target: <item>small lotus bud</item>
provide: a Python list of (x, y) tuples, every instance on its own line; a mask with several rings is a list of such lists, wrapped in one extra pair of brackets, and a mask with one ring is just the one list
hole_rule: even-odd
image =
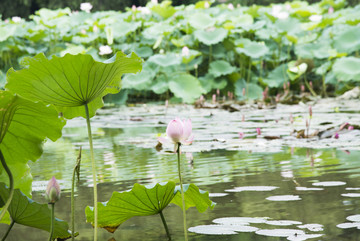
[(260, 128), (256, 128), (257, 135), (261, 135), (261, 129)]
[(353, 130), (354, 128), (354, 126), (349, 125), (348, 128), (348, 130)]
[(339, 134), (336, 132), (334, 136), (335, 139), (338, 139), (339, 138)]
[(212, 102), (215, 103), (216, 103), (216, 94), (213, 94), (212, 97)]
[(244, 133), (242, 132), (237, 133), (239, 134), (239, 139), (243, 139), (244, 137)]
[(301, 85), (301, 92), (304, 92), (305, 90), (305, 86), (303, 85)]
[(312, 116), (312, 108), (313, 107), (309, 106), (309, 113), (310, 119)]
[(218, 89), (217, 88), (216, 93), (219, 97), (220, 93), (220, 90)]
[(45, 195), (45, 197), (48, 202), (49, 203), (53, 203), (57, 202), (60, 198), (60, 196), (61, 192), (60, 187), (57, 181), (54, 176), (50, 179), (50, 180), (47, 187)]

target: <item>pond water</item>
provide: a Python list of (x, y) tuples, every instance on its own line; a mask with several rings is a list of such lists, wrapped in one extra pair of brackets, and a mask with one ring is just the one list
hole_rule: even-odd
[[(231, 113), (225, 110), (213, 109), (195, 109), (191, 106), (172, 106), (167, 109), (161, 106), (143, 106), (102, 109), (92, 120), (99, 186), (99, 201), (108, 201), (113, 191), (129, 190), (137, 182), (143, 184), (170, 181), (178, 182), (176, 156), (171, 152), (174, 147), (165, 145), (159, 152), (155, 148), (158, 134), (165, 132), (167, 122), (177, 116), (192, 118), (195, 141), (192, 146), (185, 146), (182, 150), (184, 183), (194, 183), (210, 193), (211, 199), (218, 204), (213, 209), (199, 214), (195, 208), (187, 210), (187, 222), (190, 240), (358, 240), (360, 236), (360, 224), (359, 211), (360, 191), (359, 130), (339, 130), (339, 137), (298, 139), (289, 133), (304, 127), (308, 105), (283, 106), (273, 109), (258, 109), (247, 105), (242, 111)], [(85, 221), (85, 207), (92, 204), (92, 182), (85, 122), (82, 118), (68, 121), (62, 138), (55, 143), (47, 142), (40, 160), (31, 164), (33, 178), (33, 200), (45, 203), (43, 193), (50, 178), (54, 175), (59, 180), (63, 191), (61, 199), (56, 206), (56, 216), (70, 223), (70, 191), (72, 170), (76, 160), (79, 146), (83, 147), (80, 183), (76, 190), (76, 229), (80, 234), (76, 240), (92, 240), (92, 226)], [(355, 125), (360, 121), (359, 102), (328, 102), (314, 104), (310, 132), (336, 129), (346, 122)], [(167, 240), (159, 215), (145, 217), (136, 217), (128, 220), (113, 234), (101, 229), (98, 240)], [(171, 204), (164, 212), (173, 240), (183, 240), (182, 213), (179, 207)], [(15, 225), (7, 240), (46, 240), (49, 233)], [(280, 139), (266, 140), (265, 136), (278, 136)], [(6, 231), (6, 225), (0, 225), (0, 234)], [(244, 139), (239, 139), (238, 131), (245, 133)], [(263, 133), (257, 137), (256, 130), (259, 126)], [(295, 120), (292, 125), (289, 121), (290, 112)], [(191, 163), (190, 152), (193, 159)]]

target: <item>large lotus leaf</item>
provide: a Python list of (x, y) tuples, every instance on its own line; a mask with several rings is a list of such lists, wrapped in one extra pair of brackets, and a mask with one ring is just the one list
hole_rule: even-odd
[(213, 75), (215, 77), (217, 77), (230, 74), (236, 71), (236, 67), (232, 66), (227, 62), (223, 60), (218, 60), (210, 63), (209, 73)]
[[(199, 212), (203, 212), (207, 210), (209, 207), (212, 209), (215, 207), (216, 203), (212, 202), (209, 198), (209, 193), (206, 191), (201, 190), (194, 184), (187, 184), (183, 185), (185, 204), (185, 208), (186, 210), (191, 207), (196, 207)], [(174, 189), (175, 196), (171, 202), (177, 205), (182, 208), (182, 203), (181, 190), (180, 186), (176, 186), (175, 191)]]
[[(42, 144), (47, 137), (53, 141), (61, 137), (61, 132), (62, 128), (65, 124), (64, 120), (59, 118), (56, 110), (51, 106), (46, 106), (41, 103), (34, 103), (12, 94), (7, 91), (0, 91), (0, 124), (0, 148), (3, 154), (5, 160), (14, 174), (15, 187), (20, 188), (26, 195), (30, 195), (31, 185), (31, 179), (29, 176), (29, 170), (27, 164), (29, 160), (35, 161), (42, 155)], [(8, 178), (2, 166), (0, 166), (0, 181), (8, 184)]]
[(248, 14), (240, 14), (242, 15), (233, 16), (230, 18), (232, 22), (236, 24), (236, 25), (241, 27), (246, 26), (252, 25), (254, 22), (254, 20), (252, 16)]
[[(252, 99), (261, 99), (263, 90), (260, 86), (254, 83), (245, 83), (247, 82), (243, 79), (239, 79), (235, 84), (235, 95), (236, 95), (238, 99), (245, 99), (243, 98)], [(243, 89), (245, 89), (245, 96), (243, 96)]]
[(141, 46), (143, 47), (138, 47), (134, 49), (134, 52), (139, 56), (143, 58), (147, 58), (153, 55), (153, 51), (150, 47), (146, 46)]
[(176, 65), (180, 65), (182, 60), (182, 58), (173, 53), (169, 53), (165, 54), (156, 54), (152, 56), (147, 60), (160, 66), (165, 67)]
[(325, 75), (330, 69), (332, 65), (332, 62), (328, 61), (329, 62), (326, 62), (320, 66), (316, 69), (315, 73), (319, 75)]
[(280, 33), (294, 34), (302, 31), (300, 21), (297, 19), (293, 18), (290, 18), (286, 19), (278, 19), (275, 24), (275, 26)]
[(200, 83), (198, 79), (193, 76), (189, 74), (177, 74), (170, 77), (169, 78), (169, 88), (174, 95), (179, 98), (182, 98), (184, 102), (188, 103), (192, 103), (195, 99), (199, 98), (204, 92), (204, 89), (202, 88)]
[(203, 89), (208, 93), (213, 89), (221, 89), (225, 88), (227, 84), (227, 80), (224, 78), (216, 79), (213, 75), (209, 74), (207, 74), (204, 76), (199, 78), (199, 80), (201, 84)]
[(198, 56), (201, 55), (201, 52), (200, 52), (196, 50), (191, 49), (190, 48), (189, 53), (188, 55), (182, 55), (182, 63), (187, 64), (191, 62), (193, 60)]
[(150, 88), (154, 93), (158, 94), (162, 94), (166, 92), (169, 88), (168, 80), (167, 76), (163, 75), (159, 75), (161, 76), (157, 76), (155, 80), (152, 82), (152, 86)]
[(345, 57), (340, 59), (339, 60), (338, 58), (334, 64), (332, 69), (335, 75), (339, 80), (344, 81), (349, 81), (351, 80), (356, 81), (360, 81), (360, 59), (355, 57)]
[[(168, 205), (175, 195), (174, 193), (175, 185), (174, 181), (160, 184), (158, 182), (156, 185), (146, 186), (136, 183), (130, 191), (120, 192), (113, 192), (113, 193), (109, 201), (104, 203), (98, 203), (98, 227), (104, 228), (110, 232), (115, 232), (119, 225), (120, 225), (127, 220), (135, 216), (147, 216), (157, 214), (163, 210)], [(94, 214), (93, 207), (87, 206), (85, 210), (87, 221), (93, 224), (94, 220)]]
[(5, 85), (6, 81), (6, 76), (1, 70), (0, 73), (0, 89), (3, 89)]
[(196, 29), (205, 29), (214, 26), (215, 22), (215, 19), (213, 18), (208, 14), (201, 12), (197, 12), (189, 17), (189, 21), (190, 25)]
[(268, 47), (264, 44), (263, 44), (256, 42), (250, 41), (243, 44), (245, 45), (241, 48), (236, 48), (236, 51), (239, 53), (243, 53), (248, 56), (252, 58), (260, 58), (265, 56), (269, 51)]
[(13, 36), (16, 30), (16, 25), (11, 25), (10, 24), (6, 25), (0, 26), (0, 42), (2, 42), (6, 40), (10, 37)]
[[(18, 189), (15, 189), (13, 198), (8, 210), (11, 217), (14, 222), (26, 226), (43, 230), (50, 232), (51, 216), (51, 211), (48, 206), (48, 204), (41, 204), (34, 201), (30, 199), (25, 195)], [(71, 237), (68, 224), (65, 221), (55, 218), (53, 238), (66, 239)], [(8, 199), (9, 195), (9, 190), (4, 183), (0, 183), (0, 206)]]
[(267, 77), (264, 79), (263, 80), (264, 83), (271, 88), (276, 88), (280, 87), (286, 82), (290, 79), (289, 78), (286, 72), (287, 70), (287, 64), (283, 64), (277, 67), (269, 73)]
[(151, 8), (152, 11), (158, 14), (165, 19), (166, 19), (172, 16), (176, 11), (176, 9), (175, 8), (171, 6), (171, 1), (164, 1), (160, 3), (162, 4), (156, 4), (152, 7)]
[(228, 32), (228, 31), (222, 28), (212, 28), (214, 29), (200, 30), (196, 30), (194, 33), (195, 38), (199, 40), (201, 42), (207, 45), (213, 45), (223, 41), (227, 36)]
[(32, 58), (25, 58), (26, 68), (17, 71), (10, 69), (7, 74), (8, 83), (5, 87), (11, 91), (33, 101), (42, 101), (45, 103), (53, 104), (65, 117), (70, 119), (79, 116), (86, 117), (84, 105), (89, 104), (90, 117), (94, 116), (97, 108), (103, 106), (102, 97), (109, 93), (119, 93), (121, 78), (124, 73), (135, 73), (141, 70), (142, 60), (134, 53), (129, 57), (119, 51), (113, 58), (103, 63), (95, 61), (90, 55), (73, 55), (67, 54), (63, 57), (58, 57), (54, 56), (51, 60), (47, 59), (44, 54), (39, 54)]
[(158, 39), (158, 37), (167, 33), (171, 33), (174, 31), (175, 27), (166, 22), (158, 22), (160, 23), (155, 23), (153, 24), (149, 27), (145, 29), (142, 33), (143, 36), (148, 39)]
[(115, 39), (123, 37), (133, 32), (138, 28), (141, 26), (141, 22), (131, 22), (131, 23), (124, 21), (120, 21), (122, 22), (116, 22), (115, 24), (111, 25), (113, 31), (113, 35)]
[(334, 37), (334, 45), (336, 49), (340, 52), (352, 53), (352, 52), (360, 50), (360, 31), (359, 27), (355, 27), (349, 29)]
[(151, 84), (154, 77), (152, 72), (144, 69), (141, 73), (135, 74), (129, 74), (124, 77), (122, 83), (122, 88), (125, 89), (145, 90), (147, 90)]
[(332, 56), (334, 52), (334, 49), (332, 49), (329, 43), (325, 42), (320, 42), (322, 43), (315, 43), (299, 44), (295, 46), (295, 51), (296, 55), (300, 58), (307, 58), (311, 59), (315, 58), (320, 59), (328, 58)]

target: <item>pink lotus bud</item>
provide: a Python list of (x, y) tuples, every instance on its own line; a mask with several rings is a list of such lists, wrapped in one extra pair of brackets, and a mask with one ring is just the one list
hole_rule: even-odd
[(305, 86), (303, 85), (301, 85), (301, 92), (304, 92), (305, 90)]
[(190, 55), (189, 48), (186, 46), (185, 45), (182, 49), (182, 56), (185, 57), (189, 56)]
[(306, 128), (309, 128), (309, 123), (307, 118), (306, 121)]
[(309, 106), (309, 115), (311, 119), (312, 117), (312, 112), (313, 114), (312, 110), (312, 106)]
[(332, 14), (334, 11), (334, 9), (331, 5), (328, 10), (328, 14)]
[(216, 103), (216, 94), (213, 94), (212, 97), (212, 102), (215, 103)]
[(230, 10), (234, 10), (234, 7), (232, 3), (229, 3), (228, 6), (229, 11)]
[(192, 131), (192, 124), (190, 119), (180, 120), (182, 119), (177, 118), (171, 121), (170, 121), (168, 125), (166, 130), (167, 138), (165, 138), (159, 137), (158, 140), (162, 143), (170, 142), (176, 144), (180, 143), (186, 145), (187, 145), (191, 144), (193, 140)]
[(242, 91), (242, 95), (245, 96), (246, 92), (245, 88), (243, 88)]
[(154, 4), (158, 4), (158, 0), (152, 0), (150, 1)]
[(353, 130), (354, 128), (354, 126), (349, 125), (348, 128), (348, 130)]
[(57, 181), (54, 176), (50, 179), (50, 180), (47, 186), (46, 193), (45, 192), (45, 197), (48, 202), (49, 203), (53, 203), (57, 202), (60, 198), (60, 196), (61, 192), (60, 187)]
[(334, 136), (335, 139), (339, 139), (339, 134), (336, 132)]
[(311, 88), (313, 88), (313, 84), (312, 81), (309, 81), (309, 84)]
[(245, 122), (245, 115), (242, 115), (242, 122)]
[(233, 92), (230, 92), (230, 96), (229, 97), (231, 101), (234, 97), (234, 96)]
[(84, 29), (83, 29), (79, 32), (84, 35), (86, 34), (86, 30)]
[(239, 139), (243, 139), (244, 137), (244, 133), (242, 132), (237, 133), (239, 134)]
[(137, 9), (135, 5), (132, 5), (132, 11), (136, 11), (136, 9)]
[(220, 90), (218, 89), (217, 88), (216, 93), (219, 97), (220, 93)]
[(210, 6), (209, 2), (207, 0), (204, 5), (205, 8), (209, 8)]
[(278, 102), (280, 101), (280, 93), (278, 93), (275, 98), (275, 101)]
[(190, 152), (186, 152), (186, 158), (190, 161), (188, 162), (192, 163), (194, 158), (193, 159), (193, 154)]
[(93, 32), (95, 33), (99, 31), (98, 27), (96, 26), (98, 25), (94, 25), (93, 28)]
[(261, 129), (260, 128), (256, 128), (257, 135), (261, 135)]

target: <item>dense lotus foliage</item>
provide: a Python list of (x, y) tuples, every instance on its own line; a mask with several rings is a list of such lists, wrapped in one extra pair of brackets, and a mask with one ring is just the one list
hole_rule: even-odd
[(25, 56), (33, 56), (43, 51), (47, 56), (84, 53), (91, 54), (95, 60), (107, 59), (114, 53), (121, 51), (127, 53), (134, 52), (146, 61), (140, 74), (129, 74), (123, 79), (122, 88), (129, 93), (153, 93), (167, 97), (175, 96), (186, 102), (192, 102), (203, 94), (209, 93), (219, 88), (223, 93), (234, 92), (238, 99), (245, 98), (262, 98), (262, 91), (267, 87), (273, 95), (282, 90), (284, 83), (290, 82), (292, 89), (299, 90), (301, 85), (313, 89), (312, 93), (325, 94), (325, 84), (328, 90), (342, 92), (354, 86), (360, 79), (358, 52), (360, 48), (360, 14), (360, 6), (346, 8), (346, 1), (324, 0), (318, 3), (310, 5), (304, 1), (296, 1), (268, 6), (246, 6), (220, 5), (212, 6), (211, 2), (201, 1), (193, 5), (173, 7), (169, 1), (164, 1), (158, 4), (150, 2), (144, 7), (133, 7), (124, 12), (109, 11), (101, 12), (72, 11), (68, 8), (55, 10), (41, 9), (28, 21), (15, 17), (0, 22), (0, 69), (0, 86), (4, 86), (6, 70), (12, 66), (16, 67)]

